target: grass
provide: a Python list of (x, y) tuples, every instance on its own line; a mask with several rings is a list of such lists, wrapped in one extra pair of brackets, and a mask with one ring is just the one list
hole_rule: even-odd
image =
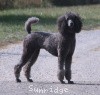
[(100, 26), (100, 5), (92, 5), (90, 6), (78, 6), (74, 7), (76, 6), (70, 7), (61, 7), (45, 8), (34, 8), (18, 9), (13, 9), (0, 11), (0, 46), (11, 43), (15, 43), (17, 41), (21, 41), (27, 33), (24, 30), (24, 23), (27, 19), (28, 18), (32, 16), (35, 16), (40, 18), (40, 23), (37, 24), (32, 26), (32, 30), (39, 31), (57, 31), (57, 27), (56, 23), (57, 17), (65, 13), (65, 12), (74, 11), (72, 12), (77, 12), (82, 17), (83, 23), (83, 29), (92, 29), (96, 28)]

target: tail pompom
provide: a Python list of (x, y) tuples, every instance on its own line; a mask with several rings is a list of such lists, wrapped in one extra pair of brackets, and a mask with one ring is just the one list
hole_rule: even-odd
[(25, 23), (25, 29), (30, 35), (31, 31), (31, 24), (35, 24), (35, 23), (39, 22), (39, 18), (35, 17), (32, 17), (28, 18), (28, 19)]

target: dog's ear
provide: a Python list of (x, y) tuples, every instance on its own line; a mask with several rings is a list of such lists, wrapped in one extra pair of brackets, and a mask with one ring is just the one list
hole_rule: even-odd
[(63, 21), (66, 20), (65, 15), (63, 16), (58, 17), (57, 22), (58, 26), (58, 30), (61, 31), (62, 27)]

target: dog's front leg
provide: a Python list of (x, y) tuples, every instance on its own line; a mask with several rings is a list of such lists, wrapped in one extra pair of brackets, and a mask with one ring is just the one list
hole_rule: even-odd
[(62, 81), (64, 80), (64, 74), (65, 76), (64, 71), (64, 64), (65, 56), (65, 52), (63, 50), (59, 49), (58, 50), (58, 72), (57, 77), (58, 75), (58, 80), (60, 80), (60, 82), (64, 84), (66, 82)]
[(71, 80), (71, 68), (72, 58), (72, 54), (70, 54), (68, 55), (67, 56), (65, 60), (65, 77), (68, 81), (68, 84), (74, 84), (74, 82), (69, 80)]

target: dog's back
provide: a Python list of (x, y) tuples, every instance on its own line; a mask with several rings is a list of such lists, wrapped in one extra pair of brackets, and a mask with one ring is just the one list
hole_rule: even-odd
[(35, 17), (31, 17), (30, 19), (29, 17), (25, 24), (25, 29), (28, 33), (29, 35), (26, 36), (24, 43), (28, 42), (26, 41), (31, 41), (29, 42), (33, 41), (32, 42), (35, 47), (39, 47), (46, 50), (52, 54), (56, 56), (58, 55), (57, 52), (57, 48), (58, 44), (59, 40), (58, 42), (59, 37), (59, 33), (53, 33), (39, 32), (32, 32), (31, 29), (31, 24), (35, 24), (35, 23), (39, 22), (39, 18)]

